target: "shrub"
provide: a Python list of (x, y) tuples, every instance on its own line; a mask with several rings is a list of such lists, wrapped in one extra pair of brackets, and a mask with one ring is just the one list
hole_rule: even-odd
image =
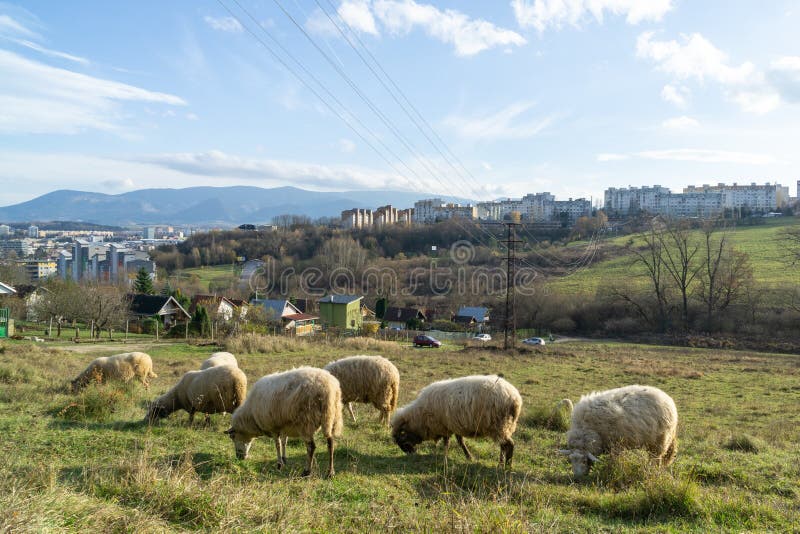
[(134, 389), (128, 384), (103, 385), (91, 382), (90, 385), (79, 393), (73, 402), (56, 411), (56, 415), (71, 421), (107, 421), (122, 405), (130, 402)]
[(732, 435), (723, 445), (724, 448), (732, 451), (736, 451), (752, 453), (758, 454), (763, 447), (760, 440), (745, 434), (740, 434), (738, 435)]
[(533, 406), (525, 410), (526, 414), (523, 420), (526, 426), (545, 428), (545, 429), (562, 432), (568, 430), (570, 425), (571, 413), (568, 407), (565, 403), (560, 401), (553, 406)]

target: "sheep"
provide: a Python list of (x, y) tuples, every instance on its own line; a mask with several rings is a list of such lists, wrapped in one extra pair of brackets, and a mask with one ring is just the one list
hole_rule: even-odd
[(324, 368), (339, 380), (342, 392), (342, 401), (347, 404), (348, 409), (355, 423), (356, 419), (353, 408), (353, 402), (369, 403), (379, 410), (381, 422), (388, 425), (390, 416), (397, 406), (400, 379), (398, 370), (389, 360), (380, 356), (368, 356), (360, 355), (341, 359), (327, 364)]
[(141, 352), (129, 352), (106, 357), (97, 358), (91, 362), (83, 372), (71, 382), (73, 392), (77, 392), (88, 385), (90, 381), (97, 380), (102, 383), (108, 380), (118, 380), (127, 382), (135, 377), (143, 384), (145, 388), (149, 390), (149, 379), (158, 377), (153, 371), (153, 366), (151, 358), (148, 354)]
[(224, 365), (230, 365), (234, 367), (238, 367), (238, 363), (234, 355), (228, 352), (215, 352), (201, 364), (200, 370), (204, 370), (212, 367)]
[(471, 376), (435, 382), (422, 389), (415, 400), (398, 410), (391, 421), (392, 437), (401, 450), (408, 454), (413, 453), (417, 445), (423, 441), (443, 439), (445, 462), (447, 458), (450, 436), (454, 434), (467, 459), (472, 460), (472, 456), (464, 442), (463, 437), (489, 437), (500, 444), (500, 465), (511, 466), (514, 449), (513, 434), (516, 428), (522, 405), (522, 399), (517, 389), (504, 379), (495, 375), (480, 376)]
[(558, 452), (569, 457), (576, 479), (585, 476), (599, 455), (614, 450), (645, 448), (660, 465), (671, 465), (677, 452), (677, 435), (678, 413), (673, 399), (658, 388), (638, 385), (585, 394), (572, 410), (571, 426), (567, 434), (567, 448)]
[(148, 411), (144, 421), (152, 423), (169, 415), (173, 412), (183, 409), (189, 413), (189, 425), (193, 423), (195, 412), (205, 413), (206, 424), (210, 421), (210, 414), (227, 412), (232, 413), (243, 403), (247, 390), (247, 379), (245, 374), (237, 367), (230, 365), (222, 365), (198, 371), (190, 371), (184, 374), (175, 386), (149, 404)]
[(234, 443), (237, 458), (246, 460), (253, 438), (263, 435), (274, 438), (280, 470), (286, 463), (286, 437), (300, 437), (307, 443), (307, 462), (302, 476), (309, 476), (314, 463), (315, 432), (321, 428), (327, 440), (328, 454), (328, 477), (334, 476), (334, 438), (342, 434), (342, 395), (339, 381), (325, 370), (309, 367), (301, 367), (292, 370), (265, 376), (256, 382), (242, 406), (234, 412), (229, 430), (225, 431)]

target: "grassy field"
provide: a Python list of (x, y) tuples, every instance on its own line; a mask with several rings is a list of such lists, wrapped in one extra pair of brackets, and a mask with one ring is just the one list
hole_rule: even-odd
[[(786, 228), (800, 226), (800, 218), (783, 218), (773, 220), (761, 226), (740, 227), (730, 231), (729, 238), (736, 248), (750, 256), (755, 281), (767, 286), (798, 284), (798, 275), (796, 270), (787, 268), (784, 246), (781, 240), (781, 234)], [(622, 255), (602, 261), (564, 277), (553, 279), (552, 288), (567, 294), (585, 293), (594, 294), (599, 287), (623, 286), (630, 283), (640, 273), (641, 267), (634, 264), (632, 255)], [(607, 242), (612, 245), (625, 246), (633, 236), (625, 236), (611, 239)]]
[[(502, 373), (524, 396), (523, 412), (515, 438), (517, 447), (511, 471), (497, 468), (498, 446), (485, 440), (467, 440), (478, 459), (469, 464), (455, 445), (445, 468), (441, 447), (425, 443), (416, 456), (405, 457), (378, 423), (376, 410), (360, 404), (357, 425), (348, 420), (336, 454), (336, 477), (300, 479), (306, 449), (298, 440), (290, 440), (288, 469), (276, 471), (274, 446), (268, 440), (257, 440), (247, 461), (236, 461), (231, 441), (223, 434), (230, 416), (214, 415), (210, 427), (187, 427), (187, 414), (180, 412), (152, 428), (142, 424), (145, 401), (168, 389), (184, 371), (195, 368), (214, 348), (180, 344), (126, 345), (150, 352), (158, 375), (148, 393), (137, 384), (91, 387), (81, 395), (68, 394), (64, 386), (95, 356), (123, 351), (113, 346), (47, 348), (23, 342), (6, 342), (0, 349), (0, 451), (4, 459), (0, 473), (0, 531), (296, 531), (621, 532), (797, 531), (800, 527), (800, 409), (800, 356), (598, 343), (564, 343), (507, 354), (483, 348), (453, 350), (413, 349), (393, 343), (353, 339), (326, 345), (282, 340), (266, 343), (268, 353), (236, 354), (251, 383), (264, 374), (304, 364), (321, 365), (337, 357), (359, 353), (381, 353), (394, 361), (401, 373), (401, 404), (408, 403), (423, 386), (437, 379), (479, 373)], [(678, 458), (670, 469), (656, 470), (638, 453), (603, 458), (586, 481), (573, 481), (568, 462), (555, 451), (564, 441), (563, 420), (551, 417), (552, 407), (564, 396), (577, 400), (582, 392), (634, 383), (657, 385), (674, 397), (680, 414)], [(318, 461), (323, 464), (324, 444), (318, 439)]]
[(218, 265), (214, 266), (209, 266), (183, 269), (173, 275), (180, 279), (192, 278), (196, 277), (201, 291), (205, 292), (209, 292), (209, 287), (211, 283), (221, 286), (227, 287), (232, 279), (239, 276), (241, 270), (238, 268), (234, 269), (233, 265)]

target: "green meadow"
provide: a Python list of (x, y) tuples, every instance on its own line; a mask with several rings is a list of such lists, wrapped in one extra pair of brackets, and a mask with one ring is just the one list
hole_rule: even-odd
[[(362, 353), (381, 354), (391, 359), (401, 372), (401, 405), (410, 401), (423, 386), (438, 379), (481, 373), (500, 373), (520, 390), (525, 402), (515, 437), (514, 465), (508, 470), (498, 468), (499, 446), (486, 440), (466, 439), (477, 459), (468, 463), (455, 445), (445, 465), (441, 446), (426, 442), (414, 456), (406, 456), (396, 447), (371, 406), (357, 405), (358, 423), (346, 418), (344, 433), (337, 443), (335, 478), (327, 479), (317, 473), (301, 478), (306, 448), (297, 440), (289, 440), (287, 469), (277, 471), (274, 445), (258, 438), (247, 461), (236, 461), (232, 444), (224, 434), (230, 416), (215, 414), (207, 427), (199, 417), (191, 428), (183, 411), (151, 427), (142, 423), (146, 401), (169, 389), (185, 371), (196, 368), (215, 348), (176, 343), (45, 347), (24, 342), (5, 342), (0, 348), (0, 532), (85, 531), (124, 532), (237, 531), (390, 532), (692, 532), (797, 531), (800, 526), (800, 409), (800, 356), (606, 343), (566, 343), (504, 352), (492, 347), (414, 349), (407, 345), (356, 338), (328, 343), (267, 338), (231, 344), (251, 384), (265, 374), (306, 364), (319, 366), (342, 356)], [(674, 397), (680, 414), (678, 458), (670, 468), (656, 468), (637, 450), (603, 457), (586, 480), (573, 480), (568, 461), (555, 452), (564, 442), (565, 416), (553, 409), (563, 397), (577, 401), (582, 393), (636, 383), (658, 386)], [(146, 392), (139, 383), (92, 386), (76, 396), (66, 386), (95, 356), (140, 349), (151, 354), (158, 377)], [(317, 460), (324, 465), (324, 440), (317, 439)]]
[[(782, 240), (782, 234), (788, 228), (800, 226), (800, 219), (784, 217), (758, 226), (739, 227), (728, 230), (729, 239), (736, 249), (749, 255), (753, 271), (754, 281), (762, 286), (771, 287), (799, 283), (800, 279), (796, 270), (787, 266), (785, 244)], [(610, 239), (604, 244), (614, 246), (618, 253), (613, 256), (576, 271), (566, 276), (553, 278), (551, 284), (552, 288), (565, 294), (595, 294), (599, 288), (623, 287), (633, 282), (645, 284), (643, 268), (636, 264), (634, 256), (620, 248), (630, 243), (636, 244), (636, 236), (625, 236)], [(586, 246), (586, 243), (577, 243), (570, 246)], [(699, 240), (702, 235), (700, 231), (696, 231), (696, 236)], [(602, 240), (600, 246), (604, 246)]]

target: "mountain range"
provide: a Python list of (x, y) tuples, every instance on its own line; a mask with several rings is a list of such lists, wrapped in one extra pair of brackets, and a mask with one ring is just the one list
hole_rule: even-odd
[(388, 204), (398, 208), (411, 207), (416, 200), (438, 196), (448, 201), (465, 202), (460, 199), (431, 194), (402, 191), (378, 190), (331, 192), (310, 191), (292, 187), (264, 188), (245, 186), (224, 187), (195, 187), (179, 189), (144, 189), (114, 195), (101, 193), (69, 190), (57, 190), (25, 202), (0, 208), (0, 221), (8, 223), (34, 221), (80, 221), (101, 224), (123, 226), (156, 224), (191, 225), (236, 225), (244, 223), (260, 224), (270, 222), (274, 216), (284, 214), (304, 215), (314, 218), (327, 216), (338, 217), (343, 210), (354, 208), (375, 208)]

